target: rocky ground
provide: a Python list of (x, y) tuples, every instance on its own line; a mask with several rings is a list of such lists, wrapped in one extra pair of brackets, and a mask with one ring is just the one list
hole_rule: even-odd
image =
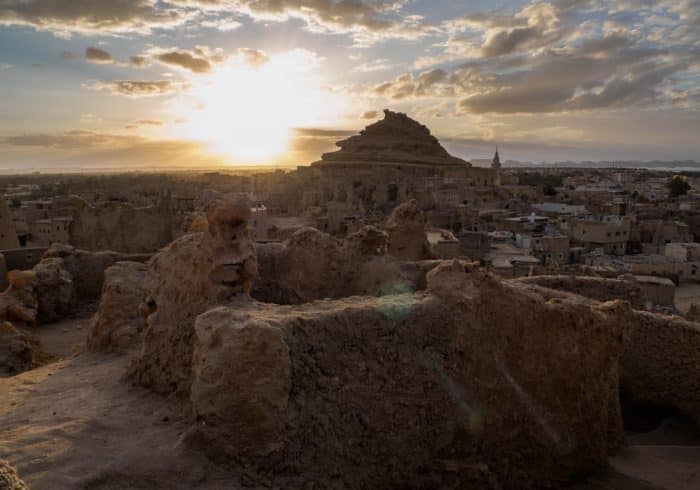
[[(31, 489), (124, 489), (234, 488), (257, 486), (245, 475), (230, 472), (208, 461), (203, 455), (185, 448), (182, 439), (186, 427), (180, 405), (127, 382), (123, 375), (134, 352), (111, 354), (82, 352), (88, 319), (84, 317), (38, 327), (35, 332), (49, 361), (36, 369), (0, 380), (0, 457), (9, 461)], [(646, 433), (627, 433), (629, 446), (610, 460), (611, 468), (604, 474), (592, 476), (572, 487), (579, 489), (636, 489), (643, 488), (691, 489), (700, 487), (700, 440), (693, 430), (679, 422), (670, 420)], [(262, 482), (266, 486), (276, 487), (274, 482)]]

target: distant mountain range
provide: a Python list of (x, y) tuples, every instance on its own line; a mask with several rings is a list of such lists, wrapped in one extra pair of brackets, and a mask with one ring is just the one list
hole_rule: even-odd
[[(507, 160), (502, 162), (502, 166), (508, 168), (531, 168), (535, 167), (548, 168), (636, 168), (659, 169), (674, 169), (695, 170), (700, 171), (700, 162), (691, 160), (673, 161), (661, 161), (657, 160), (651, 161), (588, 161), (540, 162), (523, 162), (515, 160)], [(487, 167), (491, 165), (491, 159), (475, 159), (469, 160), (474, 166), (481, 167)]]

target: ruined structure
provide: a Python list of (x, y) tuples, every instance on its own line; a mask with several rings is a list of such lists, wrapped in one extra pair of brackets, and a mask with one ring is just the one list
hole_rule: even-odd
[(425, 214), (419, 209), (415, 200), (411, 200), (396, 207), (392, 212), (385, 225), (388, 235), (388, 252), (393, 256), (399, 259), (412, 261), (433, 258), (430, 249), (425, 229)]
[[(252, 302), (244, 296), (230, 297), (195, 317), (183, 304), (159, 304), (150, 318), (143, 353), (136, 366), (135, 378), (164, 393), (176, 393), (190, 401), (196, 420), (187, 439), (216, 459), (251, 462), (260, 469), (273, 470), (295, 487), (301, 481), (286, 469), (292, 461), (307, 481), (336, 481), (340, 486), (425, 484), (483, 484), (491, 479), (510, 487), (567, 479), (573, 472), (594, 469), (622, 439), (620, 411), (617, 399), (617, 360), (629, 327), (628, 310), (620, 303), (592, 306), (565, 299), (551, 303), (525, 288), (506, 284), (458, 262), (445, 263), (429, 274), (427, 293), (390, 295), (382, 298), (358, 297), (291, 307)], [(175, 308), (193, 324), (165, 325), (166, 307)], [(450, 454), (450, 467), (445, 467), (441, 454)], [(569, 344), (580, 346), (573, 357)], [(546, 372), (550, 383), (540, 383)], [(151, 332), (159, 326), (159, 339)], [(587, 413), (585, 420), (574, 414)]]
[(605, 278), (592, 276), (552, 275), (542, 275), (521, 278), (517, 281), (526, 284), (532, 284), (559, 291), (564, 291), (579, 295), (602, 302), (617, 299), (629, 301), (635, 309), (645, 309), (645, 299), (639, 286), (632, 280), (617, 278)]
[[(249, 204), (242, 200), (218, 199), (208, 207), (208, 232), (188, 234), (153, 256), (144, 282), (146, 298), (140, 310), (147, 320), (141, 352), (129, 370), (132, 379), (165, 395), (175, 394), (189, 404), (195, 420), (185, 440), (218, 460), (250, 464), (262, 473), (273, 472), (289, 487), (315, 481), (341, 486), (482, 485), (492, 481), (506, 487), (552, 484), (579, 472), (595, 469), (622, 440), (618, 387), (618, 359), (629, 330), (630, 308), (621, 302), (591, 304), (564, 295), (548, 301), (537, 288), (503, 282), (463, 262), (444, 262), (428, 274), (426, 290), (375, 297), (361, 296), (289, 306), (259, 303), (246, 295), (257, 272), (255, 251), (248, 232)], [(371, 229), (344, 244), (311, 229), (292, 237), (301, 245), (292, 247), (300, 280), (313, 281), (317, 272), (302, 269), (311, 262), (298, 254), (337, 258), (346, 250), (384, 258), (384, 236)], [(319, 242), (325, 247), (324, 254), (306, 244)], [(339, 278), (323, 276), (331, 284)]]
[(142, 324), (142, 319), (139, 313), (139, 307), (143, 299), (143, 283), (147, 268), (145, 264), (134, 262), (118, 262), (105, 270), (105, 277), (98, 309), (91, 322), (87, 342), (88, 347), (94, 350), (119, 350), (135, 344), (139, 336)]
[(17, 321), (27, 324), (34, 324), (38, 322), (50, 322), (66, 316), (73, 310), (76, 301), (75, 292), (71, 275), (64, 269), (62, 259), (48, 259), (39, 263), (31, 271), (9, 271), (8, 276), (9, 286), (0, 296), (0, 318), (12, 321)]
[(427, 127), (410, 118), (405, 114), (384, 110), (384, 119), (368, 126), (357, 135), (338, 142), (339, 151), (323, 154), (322, 160), (313, 165), (326, 166), (344, 166), (353, 165), (357, 166), (398, 165), (404, 167), (420, 167), (443, 166), (459, 170), (472, 166), (462, 159), (451, 156), (431, 133)]
[(105, 270), (119, 261), (145, 262), (150, 258), (150, 254), (128, 254), (109, 251), (99, 251), (95, 252), (79, 249), (72, 246), (61, 244), (54, 244), (43, 254), (42, 261), (58, 258), (62, 260), (63, 266), (70, 274), (73, 279), (76, 295), (79, 301), (84, 303), (96, 301), (100, 298), (102, 290)]
[(217, 197), (207, 205), (208, 231), (188, 234), (175, 241), (156, 254), (149, 262), (144, 284), (145, 300), (139, 309), (146, 322), (141, 355), (131, 368), (131, 375), (141, 383), (161, 393), (189, 394), (191, 374), (193, 323), (195, 317), (209, 308), (235, 299), (240, 295), (247, 295), (251, 287), (251, 280), (257, 276), (255, 245), (249, 234), (250, 203), (246, 196)]
[(15, 226), (13, 222), (12, 215), (8, 207), (6, 199), (2, 199), (0, 202), (0, 250), (13, 249), (19, 248), (20, 246)]
[(620, 363), (620, 378), (624, 396), (629, 403), (645, 408), (660, 409), (673, 409), (689, 418), (700, 430), (700, 364), (697, 359), (700, 348), (700, 323), (689, 322), (679, 317), (664, 316), (635, 310), (630, 339), (625, 348)]
[(412, 262), (399, 260), (388, 254), (388, 234), (374, 227), (368, 226), (351, 235), (343, 241), (312, 228), (306, 228), (296, 232), (287, 240), (281, 243), (261, 244), (258, 248), (259, 280), (255, 282), (252, 293), (253, 297), (261, 301), (282, 304), (297, 304), (327, 298), (340, 298), (358, 295), (380, 296), (400, 292), (407, 292), (425, 289), (425, 277), (428, 270), (435, 266), (435, 262), (427, 261)]
[(474, 192), (481, 196), (483, 188), (486, 195), (493, 196), (500, 181), (500, 167), (486, 168), (473, 167), (470, 163), (449, 154), (425, 126), (404, 114), (385, 110), (383, 119), (368, 126), (357, 135), (338, 142), (339, 151), (323, 154), (322, 159), (306, 167), (298, 167), (296, 177), (302, 187), (301, 209), (319, 207), (325, 211), (327, 231), (342, 234), (347, 224), (376, 211), (385, 212), (404, 200), (416, 199), (420, 208), (440, 206), (448, 202), (454, 205), (468, 201), (476, 205)]
[(93, 206), (78, 197), (71, 197), (72, 221), (70, 225), (70, 244), (78, 248), (93, 251), (108, 250), (126, 253), (138, 253), (153, 252), (172, 241), (175, 236), (174, 230), (179, 229), (175, 221), (175, 216), (165, 204), (161, 206), (137, 207), (124, 203), (114, 202)]

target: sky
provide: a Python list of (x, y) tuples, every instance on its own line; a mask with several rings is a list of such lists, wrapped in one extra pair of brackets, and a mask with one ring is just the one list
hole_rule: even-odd
[(382, 117), (382, 109), (401, 111), (427, 125), (452, 153), (468, 160), (491, 157), (497, 144), (503, 160), (531, 161), (608, 160), (700, 160), (700, 0), (551, 0), (547, 1), (401, 0), (0, 0), (0, 168), (5, 170), (194, 167), (225, 165), (307, 165), (335, 147), (334, 143)]

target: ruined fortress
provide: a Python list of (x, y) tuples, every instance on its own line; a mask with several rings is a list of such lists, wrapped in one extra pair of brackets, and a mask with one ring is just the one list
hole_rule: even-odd
[[(0, 443), (20, 475), (8, 464), (0, 463), (0, 488), (22, 488), (20, 480), (58, 488), (216, 488), (241, 486), (263, 488), (559, 488), (596, 478), (610, 470), (610, 460), (626, 450), (630, 424), (652, 420), (660, 413), (681, 417), (693, 431), (700, 429), (700, 324), (672, 313), (647, 308), (648, 292), (633, 278), (567, 274), (510, 278), (465, 254), (444, 261), (431, 241), (423, 205), (427, 186), (459, 181), (461, 192), (484, 188), (503, 193), (498, 157), (492, 168), (480, 169), (449, 155), (425, 127), (401, 114), (387, 111), (384, 119), (345, 141), (295, 177), (322, 183), (314, 192), (329, 202), (380, 207), (392, 203), (380, 224), (361, 223), (341, 236), (303, 226), (281, 240), (256, 240), (253, 222), (261, 211), (246, 193), (207, 191), (199, 196), (188, 217), (180, 216), (178, 237), (172, 235), (172, 223), (162, 224), (136, 240), (118, 228), (150, 226), (154, 211), (92, 206), (74, 199), (76, 246), (54, 242), (30, 270), (12, 271), (0, 300), (0, 367), (17, 379), (37, 373), (37, 392), (48, 399), (60, 392), (52, 382), (85, 389), (55, 405), (56, 429), (15, 384), (6, 383), (14, 405), (0, 405), (5, 421), (0, 428), (10, 434), (20, 424), (45, 424), (67, 454), (94, 439), (105, 440), (105, 453), (96, 448), (89, 464), (51, 455), (45, 462), (22, 456), (31, 443), (19, 436)], [(79, 351), (51, 364), (42, 332), (58, 322), (69, 322), (89, 310)], [(127, 451), (122, 433), (110, 426), (111, 414), (128, 409), (129, 423), (144, 428), (143, 436), (134, 430)], [(121, 251), (104, 251), (105, 238), (90, 234), (98, 214), (108, 216), (99, 225), (104, 234), (114, 234)], [(76, 423), (86, 399), (98, 406)], [(176, 459), (157, 461), (146, 453), (158, 450)], [(139, 460), (122, 456), (133, 450)]]

